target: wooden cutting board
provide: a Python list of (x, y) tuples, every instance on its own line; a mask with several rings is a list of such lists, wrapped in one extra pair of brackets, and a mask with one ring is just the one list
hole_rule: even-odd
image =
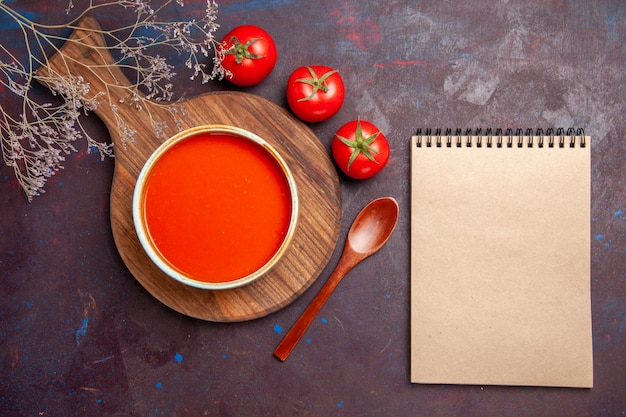
[[(89, 17), (82, 20), (68, 42), (36, 73), (40, 81), (53, 89), (60, 82), (68, 83), (80, 77), (91, 86), (87, 97), (101, 100), (95, 111), (108, 128), (115, 148), (115, 169), (111, 193), (111, 224), (116, 245), (126, 266), (141, 285), (158, 300), (180, 313), (203, 320), (224, 322), (249, 320), (267, 315), (292, 302), (312, 284), (330, 259), (336, 244), (341, 218), (341, 201), (338, 177), (327, 151), (312, 131), (283, 108), (258, 96), (237, 92), (210, 92), (175, 104), (166, 104), (149, 101), (140, 93), (134, 102), (130, 93), (131, 84), (109, 54), (96, 19)], [(141, 246), (135, 231), (132, 215), (132, 199), (137, 176), (148, 157), (166, 139), (181, 130), (200, 125), (232, 125), (255, 133), (274, 146), (285, 160), (296, 180), (300, 205), (297, 230), (288, 249), (274, 269), (253, 283), (236, 289), (211, 291), (189, 287), (168, 277), (153, 264)], [(135, 132), (130, 139), (124, 134), (130, 131)], [(107, 93), (96, 97), (99, 92)]]

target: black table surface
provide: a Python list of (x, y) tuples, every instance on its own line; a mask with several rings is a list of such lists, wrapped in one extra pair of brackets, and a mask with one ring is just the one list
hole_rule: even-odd
[[(257, 24), (272, 33), (279, 49), (278, 65), (264, 83), (241, 89), (221, 80), (202, 84), (189, 80), (182, 61), (177, 64), (176, 95), (189, 96), (215, 90), (247, 91), (286, 107), (285, 83), (292, 70), (301, 65), (323, 64), (338, 68), (346, 82), (347, 96), (342, 110), (330, 120), (309, 126), (328, 149), (335, 129), (358, 117), (376, 123), (392, 144), (389, 164), (378, 176), (361, 182), (340, 175), (343, 219), (338, 242), (329, 264), (309, 290), (288, 306), (263, 318), (237, 323), (213, 323), (186, 317), (159, 303), (137, 283), (120, 258), (111, 234), (109, 199), (114, 160), (89, 153), (83, 142), (65, 159), (65, 168), (47, 182), (44, 193), (29, 203), (8, 166), (0, 166), (0, 415), (5, 416), (626, 416), (626, 75), (626, 3), (619, 1), (513, 0), (461, 2), (434, 0), (410, 1), (320, 1), (284, 0), (231, 2), (220, 2), (218, 37), (241, 23)], [(419, 385), (409, 383), (409, 255), (410, 251), (409, 140), (418, 128), (583, 128), (592, 139), (591, 274), (594, 363), (593, 389), (481, 386)], [(338, 260), (350, 223), (368, 201), (388, 194), (398, 200), (401, 214), (395, 234), (380, 252), (357, 266), (341, 283), (286, 362), (273, 358), (274, 348), (320, 288)], [(68, 2), (23, 0), (18, 8), (45, 22), (59, 21)], [(83, 119), (87, 128), (96, 138), (107, 140), (108, 132), (94, 114)], [(94, 14), (105, 28), (115, 27), (117, 16)], [(203, 9), (202, 2), (188, 0), (186, 8)], [(3, 39), (19, 39), (4, 27)], [(3, 91), (0, 100), (9, 103), (9, 92)]]

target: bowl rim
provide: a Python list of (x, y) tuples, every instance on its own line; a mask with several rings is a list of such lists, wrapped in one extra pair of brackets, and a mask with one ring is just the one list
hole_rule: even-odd
[[(256, 134), (245, 129), (229, 125), (212, 124), (208, 125), (200, 125), (183, 130), (170, 137), (157, 147), (146, 161), (141, 169), (134, 187), (132, 206), (132, 211), (134, 227), (142, 247), (153, 263), (162, 271), (170, 277), (184, 284), (197, 288), (211, 290), (219, 290), (236, 288), (249, 284), (263, 276), (275, 266), (286, 251), (295, 233), (298, 221), (299, 201), (296, 181), (287, 164), (280, 154), (273, 146)], [(144, 215), (145, 186), (150, 173), (153, 167), (164, 154), (175, 145), (200, 133), (217, 133), (230, 135), (249, 140), (260, 146), (277, 162), (283, 173), (291, 194), (291, 216), (286, 235), (279, 247), (270, 259), (257, 270), (243, 277), (224, 282), (208, 282), (195, 279), (174, 268), (158, 250), (156, 245), (150, 237)]]

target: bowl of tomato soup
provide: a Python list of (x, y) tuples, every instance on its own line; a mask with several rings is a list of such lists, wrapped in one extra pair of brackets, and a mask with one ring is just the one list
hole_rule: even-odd
[(133, 196), (133, 218), (136, 231), (143, 248), (154, 263), (169, 276), (187, 285), (210, 290), (228, 289), (248, 284), (268, 272), (285, 252), (295, 232), (298, 214), (298, 195), (295, 181), (287, 165), (279, 153), (267, 142), (252, 132), (232, 126), (210, 125), (188, 129), (170, 138), (155, 150), (143, 167), (138, 177)]

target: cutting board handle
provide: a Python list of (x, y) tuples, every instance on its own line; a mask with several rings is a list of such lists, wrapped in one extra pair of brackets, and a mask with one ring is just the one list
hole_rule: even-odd
[[(113, 58), (105, 42), (104, 33), (96, 19), (90, 16), (86, 16), (79, 21), (76, 27), (64, 45), (51, 57), (47, 60), (46, 65), (38, 69), (36, 73), (38, 81), (53, 90), (58, 90), (59, 83), (64, 84), (80, 81), (89, 85), (89, 91), (83, 95), (87, 100), (96, 100), (98, 104), (94, 111), (107, 126), (108, 130), (112, 133), (119, 129), (120, 125), (134, 125), (136, 117), (132, 116), (140, 109), (135, 108), (133, 112), (125, 110), (134, 108), (133, 103), (140, 103), (143, 108), (156, 105), (145, 99), (145, 95), (134, 86), (124, 74)], [(130, 100), (134, 96), (137, 100)]]

